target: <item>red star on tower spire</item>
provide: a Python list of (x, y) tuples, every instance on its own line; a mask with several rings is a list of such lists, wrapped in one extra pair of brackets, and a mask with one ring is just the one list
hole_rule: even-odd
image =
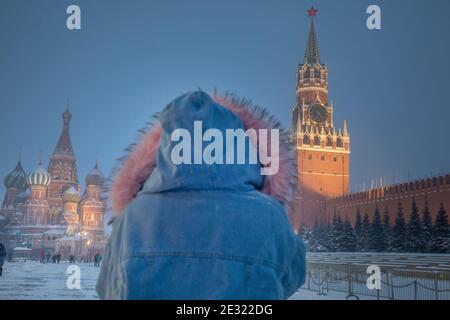
[(307, 10), (309, 18), (310, 17), (315, 17), (318, 11), (317, 9), (316, 9), (312, 6), (311, 8)]

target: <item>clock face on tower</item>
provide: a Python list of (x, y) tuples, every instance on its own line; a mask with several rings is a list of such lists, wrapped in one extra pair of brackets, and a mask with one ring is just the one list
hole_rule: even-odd
[(308, 111), (309, 117), (312, 121), (318, 124), (324, 123), (327, 119), (327, 114), (328, 114), (327, 110), (325, 106), (320, 104), (314, 104), (309, 107)]

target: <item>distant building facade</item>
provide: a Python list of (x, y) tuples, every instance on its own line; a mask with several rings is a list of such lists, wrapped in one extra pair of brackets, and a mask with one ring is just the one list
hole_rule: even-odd
[(32, 249), (32, 257), (36, 258), (46, 254), (61, 253), (64, 258), (73, 255), (88, 259), (97, 252), (101, 252), (104, 248), (106, 239), (103, 225), (104, 221), (105, 205), (102, 195), (104, 177), (96, 164), (86, 178), (86, 187), (84, 193), (80, 194), (80, 184), (78, 179), (76, 159), (71, 142), (70, 133), (71, 112), (67, 109), (62, 115), (63, 121), (62, 131), (53, 153), (50, 158), (47, 171), (40, 162), (37, 168), (27, 175), (19, 160), (14, 170), (9, 173), (4, 179), (6, 191), (0, 211), (0, 241), (6, 244), (10, 251), (15, 247), (28, 247)]

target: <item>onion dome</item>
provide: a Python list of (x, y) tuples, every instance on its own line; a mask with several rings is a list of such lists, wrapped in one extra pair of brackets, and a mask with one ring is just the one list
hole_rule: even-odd
[(28, 185), (32, 186), (35, 185), (47, 186), (50, 184), (51, 178), (49, 173), (43, 168), (41, 163), (39, 163), (39, 166), (31, 173), (27, 176), (27, 181)]
[(14, 188), (18, 189), (22, 191), (26, 190), (27, 187), (26, 174), (21, 164), (21, 161), (19, 160), (14, 170), (9, 173), (4, 179), (4, 184), (7, 189), (10, 188)]
[(69, 188), (63, 193), (63, 201), (66, 202), (73, 202), (75, 203), (80, 201), (81, 197), (80, 192), (73, 186)]
[(88, 175), (87, 174), (86, 181), (86, 185), (103, 186), (105, 179), (101, 171), (99, 170), (98, 165), (97, 163)]

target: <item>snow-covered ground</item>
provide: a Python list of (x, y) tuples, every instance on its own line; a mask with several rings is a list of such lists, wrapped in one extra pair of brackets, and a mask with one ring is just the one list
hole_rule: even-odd
[[(25, 262), (6, 262), (4, 266), (3, 277), (0, 277), (0, 300), (11, 299), (52, 299), (65, 300), (98, 299), (95, 289), (96, 282), (100, 269), (93, 266), (93, 263), (83, 263), (77, 264), (80, 268), (80, 289), (71, 289), (67, 288), (67, 280), (70, 275), (66, 273), (70, 264), (66, 262), (59, 264), (43, 264), (33, 261)], [(345, 292), (347, 287), (347, 281), (341, 281), (333, 282), (329, 284), (330, 290), (324, 295), (318, 295), (318, 289), (311, 281), (310, 285), (312, 290), (307, 290), (307, 284), (290, 298), (292, 300), (344, 300), (348, 296)], [(440, 290), (440, 299), (447, 299), (449, 281), (441, 281), (437, 283)], [(418, 298), (434, 299), (433, 292), (419, 287), (419, 291)], [(433, 288), (433, 282), (423, 282), (428, 280), (418, 279), (418, 283)], [(377, 297), (358, 294), (359, 299), (375, 299)], [(354, 290), (362, 293), (368, 290), (357, 290), (361, 285), (354, 284)], [(402, 288), (396, 290), (396, 298), (402, 298), (398, 291)], [(441, 260), (440, 268), (446, 268), (447, 265), (443, 265), (444, 261)], [(397, 280), (396, 285), (404, 286), (401, 281)], [(407, 282), (411, 282), (411, 279), (406, 279)], [(426, 292), (429, 295), (422, 297)], [(390, 295), (381, 295), (385, 298)], [(412, 290), (411, 285), (408, 292)], [(408, 296), (407, 299), (413, 298)]]
[[(81, 271), (81, 289), (68, 289), (66, 283), (69, 276), (66, 272), (70, 264), (63, 262), (59, 264), (42, 264), (38, 262), (31, 261), (23, 262), (5, 263), (4, 268), (3, 277), (0, 277), (0, 300), (15, 299), (35, 300), (39, 299), (62, 300), (98, 299), (95, 289), (96, 280), (100, 269), (94, 267), (92, 263), (84, 263), (78, 264)], [(330, 292), (326, 295), (318, 295), (317, 292), (301, 289), (290, 298), (292, 300), (330, 300), (332, 299), (341, 300), (345, 299), (346, 294), (342, 293)]]
[(92, 263), (82, 263), (77, 265), (80, 267), (81, 275), (80, 279), (81, 289), (68, 289), (66, 284), (69, 274), (66, 274), (67, 269), (70, 265), (66, 261), (59, 264), (42, 264), (38, 262), (31, 261), (10, 263), (6, 262), (3, 268), (3, 275), (0, 279), (0, 300), (15, 299), (36, 300), (40, 299), (51, 300), (75, 300), (98, 299), (95, 289), (96, 282), (100, 268), (95, 268)]

